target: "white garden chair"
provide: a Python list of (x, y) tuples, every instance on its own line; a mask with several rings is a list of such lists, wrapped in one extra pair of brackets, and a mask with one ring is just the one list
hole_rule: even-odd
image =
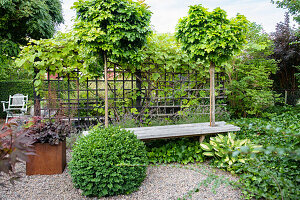
[[(28, 95), (19, 94), (9, 95), (9, 101), (1, 101), (2, 104), (3, 102), (3, 111), (7, 113), (6, 119), (6, 123), (7, 123), (9, 118), (24, 116), (27, 111)], [(6, 106), (7, 103), (7, 108)]]

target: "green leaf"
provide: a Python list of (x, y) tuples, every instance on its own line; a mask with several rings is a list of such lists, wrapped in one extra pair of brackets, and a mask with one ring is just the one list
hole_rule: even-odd
[(200, 144), (200, 146), (203, 150), (207, 151), (211, 151), (212, 150), (212, 146), (210, 145), (211, 144), (205, 143), (204, 142)]
[(203, 152), (203, 155), (208, 156), (214, 156), (214, 153), (212, 152)]
[(152, 78), (155, 82), (156, 81), (160, 78), (160, 74), (158, 73), (154, 73), (152, 74)]

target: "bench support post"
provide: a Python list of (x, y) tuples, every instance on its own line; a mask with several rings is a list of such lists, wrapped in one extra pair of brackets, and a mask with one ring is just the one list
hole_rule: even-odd
[(205, 137), (205, 135), (201, 135), (199, 138), (199, 142), (202, 143), (204, 141)]

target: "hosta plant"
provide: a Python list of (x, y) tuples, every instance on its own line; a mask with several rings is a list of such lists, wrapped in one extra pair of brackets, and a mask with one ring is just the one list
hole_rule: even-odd
[(211, 157), (214, 157), (215, 159), (214, 163), (219, 167), (229, 167), (238, 162), (243, 163), (250, 159), (250, 155), (249, 152), (254, 153), (258, 153), (260, 148), (260, 146), (252, 144), (249, 139), (239, 140), (240, 139), (235, 139), (236, 135), (232, 133), (227, 133), (229, 134), (225, 136), (221, 134), (219, 134), (215, 137), (210, 137), (210, 139), (209, 143), (205, 143), (205, 142), (200, 144), (201, 148), (204, 150), (203, 155)]

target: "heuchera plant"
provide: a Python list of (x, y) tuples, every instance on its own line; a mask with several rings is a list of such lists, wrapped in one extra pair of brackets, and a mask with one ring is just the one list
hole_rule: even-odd
[(51, 145), (58, 145), (60, 141), (64, 141), (69, 134), (74, 130), (69, 122), (59, 118), (53, 119), (55, 120), (43, 119), (42, 117), (36, 116), (35, 115), (26, 125), (25, 131), (37, 142), (40, 143), (48, 143)]
[[(3, 126), (0, 131), (0, 177), (4, 173), (9, 175), (9, 181), (13, 184), (16, 179), (20, 178), (20, 173), (15, 171), (15, 163), (23, 161), (27, 161), (27, 155), (34, 155), (34, 151), (32, 147), (34, 140), (28, 136), (27, 132), (24, 132), (22, 128), (24, 123), (24, 119), (20, 118), (16, 119), (12, 119), (9, 123), (7, 123)], [(5, 182), (0, 182), (0, 186), (5, 186)]]

